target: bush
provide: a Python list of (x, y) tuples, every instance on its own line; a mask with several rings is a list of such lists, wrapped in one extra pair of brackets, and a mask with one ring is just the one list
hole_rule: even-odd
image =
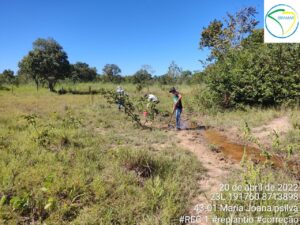
[(299, 53), (300, 45), (294, 45), (290, 44), (284, 45), (264, 45), (260, 44), (255, 47), (245, 47), (242, 49), (233, 49), (229, 51), (225, 57), (206, 69), (206, 82), (214, 96), (216, 96), (220, 105), (224, 107), (237, 107), (239, 104), (248, 105), (273, 106), (280, 105), (288, 101), (289, 104), (296, 103), (299, 97), (300, 71), (300, 58)]
[(222, 103), (220, 103), (217, 95), (207, 87), (205, 86), (201, 86), (193, 90), (192, 94), (193, 98), (192, 102), (194, 107), (197, 108), (194, 110), (204, 113), (214, 113), (220, 110), (220, 109), (219, 105)]

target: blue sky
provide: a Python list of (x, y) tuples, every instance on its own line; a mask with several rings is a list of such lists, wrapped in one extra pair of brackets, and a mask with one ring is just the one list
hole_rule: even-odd
[(115, 63), (121, 68), (124, 75), (132, 74), (145, 64), (151, 65), (158, 75), (165, 73), (172, 59), (183, 69), (196, 70), (202, 69), (198, 59), (204, 59), (207, 52), (198, 50), (198, 45), (202, 28), (215, 18), (221, 19), (229, 12), (234, 12), (245, 6), (255, 6), (259, 12), (257, 18), (260, 22), (259, 27), (263, 27), (263, 0), (245, 0), (241, 1), (215, 0), (208, 1), (194, 0), (61, 0), (0, 0), (0, 26), (1, 30), (0, 41), (0, 71), (7, 69), (17, 70), (19, 60), (31, 50), (33, 41), (39, 37), (45, 38), (52, 37), (60, 43), (68, 54), (71, 64), (81, 60), (96, 68), (100, 74), (105, 63)]

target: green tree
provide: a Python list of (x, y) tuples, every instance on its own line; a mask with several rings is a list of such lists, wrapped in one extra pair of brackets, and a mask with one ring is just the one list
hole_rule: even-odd
[(191, 78), (191, 83), (195, 84), (199, 84), (204, 82), (205, 73), (201, 71), (195, 71)]
[(13, 87), (18, 85), (18, 76), (17, 78), (14, 74), (14, 71), (7, 69), (3, 71), (1, 77), (2, 75), (2, 82), (6, 84), (11, 85), (11, 90), (13, 94)]
[(7, 69), (2, 72), (3, 79), (5, 83), (10, 84), (14, 81), (12, 80), (15, 80), (14, 71)]
[(103, 76), (104, 81), (109, 82), (117, 82), (117, 83), (121, 80), (122, 80), (120, 75), (121, 71), (121, 69), (115, 64), (106, 64), (103, 69), (103, 73), (104, 77)]
[(203, 30), (200, 43), (200, 48), (209, 48), (211, 52), (209, 59), (210, 64), (207, 65), (204, 72), (205, 81), (209, 89), (209, 93), (213, 96), (214, 101), (218, 104), (224, 107), (237, 107), (245, 105), (249, 105), (272, 106), (290, 102), (293, 103), (299, 99), (300, 81), (300, 44), (263, 44), (263, 30), (254, 30), (257, 23), (254, 17), (256, 13), (255, 9), (250, 6), (239, 11), (233, 15), (228, 14), (227, 18), (223, 21), (213, 20), (208, 27)]
[(177, 83), (183, 84), (181, 83), (187, 83), (187, 84), (191, 82), (191, 80), (193, 73), (189, 70), (186, 70), (182, 71), (180, 76), (177, 81)]
[(139, 70), (133, 75), (132, 80), (134, 84), (145, 84), (149, 82), (152, 78), (152, 76), (148, 71), (144, 69), (141, 69)]
[(150, 74), (154, 74), (155, 72), (155, 71), (152, 66), (148, 64), (143, 64), (145, 65), (142, 65), (141, 69), (145, 70)]
[(176, 61), (172, 61), (168, 68), (167, 74), (165, 75), (169, 76), (165, 79), (168, 80), (169, 80), (170, 83), (172, 83), (176, 82), (181, 75), (182, 73), (182, 69), (174, 62)]
[(152, 75), (145, 69), (141, 68), (143, 69), (138, 70), (132, 77), (131, 79), (134, 84), (137, 84), (136, 89), (137, 87), (137, 91), (141, 91), (144, 87), (148, 86), (151, 79), (152, 79)]
[(246, 7), (233, 14), (228, 13), (226, 18), (222, 21), (218, 20), (214, 20), (210, 23), (208, 27), (204, 27), (202, 32), (200, 41), (199, 45), (200, 49), (207, 48), (211, 50), (210, 56), (208, 57), (208, 61), (212, 61), (218, 59), (220, 59), (226, 55), (227, 51), (233, 48), (239, 48), (243, 39), (244, 39), (252, 33), (258, 23), (254, 16), (258, 13), (254, 7)]
[(174, 83), (174, 79), (168, 74), (163, 74), (165, 75), (162, 75), (156, 78), (161, 85), (167, 85), (172, 84)]
[(32, 79), (35, 82), (37, 91), (39, 90), (39, 87), (42, 82), (42, 77), (37, 69), (32, 69), (38, 67), (34, 65), (36, 64), (34, 57), (30, 56), (29, 57), (30, 52), (27, 56), (23, 57), (23, 59), (18, 63), (19, 69), (18, 74), (21, 79), (22, 77), (22, 80), (27, 81)]
[(4, 83), (4, 79), (2, 74), (0, 74), (0, 89), (1, 89)]
[(97, 75), (97, 71), (96, 68), (92, 68), (86, 63), (80, 62), (78, 62), (73, 65), (71, 65), (71, 80), (72, 78), (73, 82), (82, 81), (86, 82), (89, 81), (93, 81), (95, 80)]
[(254, 30), (253, 30), (252, 34), (247, 37), (246, 38), (242, 40), (241, 45), (244, 48), (256, 48), (257, 46), (260, 47), (263, 42), (264, 44), (264, 30), (262, 29), (256, 29)]
[(52, 38), (46, 39), (38, 38), (33, 44), (33, 50), (30, 51), (27, 56), (24, 57), (19, 64), (20, 72), (22, 74), (28, 74), (35, 82), (38, 89), (40, 83), (45, 82), (48, 86), (50, 91), (54, 91), (55, 84), (60, 80), (62, 80), (69, 76), (70, 68), (68, 57), (66, 53), (63, 49), (61, 45)]
[(252, 105), (271, 106), (291, 102), (295, 102), (299, 98), (300, 92), (300, 44), (269, 44), (267, 45), (262, 43), (261, 35), (259, 36), (260, 31), (255, 31), (252, 35), (248, 37), (244, 43), (244, 47), (240, 49), (230, 49), (227, 53), (225, 57), (206, 69), (206, 82), (213, 93), (217, 96), (223, 107), (234, 107), (240, 105)]

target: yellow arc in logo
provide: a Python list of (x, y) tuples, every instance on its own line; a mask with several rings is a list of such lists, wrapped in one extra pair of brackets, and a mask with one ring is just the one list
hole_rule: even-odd
[(296, 19), (297, 15), (293, 12), (283, 12), (283, 14), (286, 14), (293, 15), (293, 19), (294, 18), (293, 22), (289, 28), (284, 34), (288, 33), (293, 27), (295, 25), (296, 21)]

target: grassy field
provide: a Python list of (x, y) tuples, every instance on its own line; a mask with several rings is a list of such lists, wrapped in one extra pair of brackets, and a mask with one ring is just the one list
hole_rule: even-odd
[[(206, 173), (193, 154), (179, 147), (173, 132), (166, 132), (160, 129), (144, 130), (136, 128), (122, 112), (118, 111), (117, 106), (108, 104), (104, 98), (99, 95), (56, 95), (43, 88), (37, 92), (34, 86), (27, 85), (16, 88), (14, 94), (8, 91), (0, 91), (0, 224), (29, 224), (33, 222), (51, 224), (152, 224), (170, 224), (170, 220), (184, 214), (190, 206), (190, 202), (201, 189), (197, 185), (197, 180)], [(195, 98), (195, 93), (201, 90), (201, 86), (187, 86), (183, 85), (178, 88), (184, 96), (185, 118), (209, 126), (224, 128), (236, 127), (242, 131), (246, 121), (251, 128), (265, 124), (277, 117), (287, 115), (293, 127), (280, 141), (280, 146), (293, 145), (293, 155), (297, 158), (300, 154), (300, 133), (299, 129), (300, 113), (299, 109), (252, 109), (208, 113), (209, 109), (202, 110)], [(134, 99), (138, 99), (149, 91), (160, 98), (159, 108), (160, 112), (171, 111), (172, 104), (168, 86), (151, 86), (140, 92), (136, 91), (135, 85), (124, 85), (125, 91)], [(64, 88), (87, 90), (90, 85), (94, 90), (102, 87), (115, 89), (117, 85), (96, 83), (70, 85), (63, 84)], [(167, 119), (160, 118), (154, 125), (167, 125)]]
[[(176, 146), (176, 141), (173, 137), (161, 130), (141, 130), (134, 127), (127, 119), (123, 113), (118, 111), (117, 107), (110, 105), (100, 96), (89, 96), (69, 95), (59, 96), (43, 89), (36, 93), (34, 86), (25, 86), (18, 88), (13, 96), (10, 92), (1, 91), (0, 96), (1, 113), (0, 118), (0, 191), (1, 206), (0, 217), (1, 224), (28, 224), (34, 221), (55, 224), (169, 224), (170, 219), (184, 213), (194, 193), (199, 191), (195, 181), (204, 173), (195, 158), (188, 152)], [(125, 87), (129, 91), (133, 87)]]

